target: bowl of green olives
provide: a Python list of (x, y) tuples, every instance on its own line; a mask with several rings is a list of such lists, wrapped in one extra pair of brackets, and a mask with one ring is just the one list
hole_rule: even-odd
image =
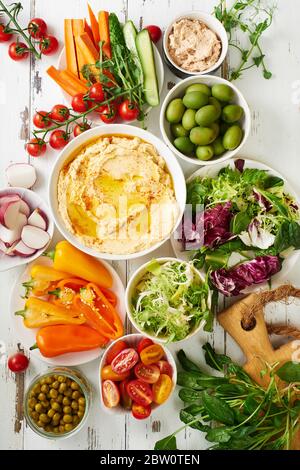
[(251, 115), (249, 107), (243, 95), (231, 82), (216, 76), (209, 76), (201, 77), (190, 77), (180, 82), (171, 89), (162, 104), (160, 116), (160, 127), (163, 139), (176, 156), (188, 162), (198, 165), (209, 165), (228, 160), (239, 152), (249, 136), (251, 124)]
[(50, 439), (60, 439), (72, 436), (82, 428), (87, 418), (89, 410), (91, 394), (91, 388), (84, 376), (76, 370), (62, 367), (48, 369), (47, 373), (39, 375), (32, 380), (26, 392), (25, 399), (25, 418), (30, 428), (42, 437)]

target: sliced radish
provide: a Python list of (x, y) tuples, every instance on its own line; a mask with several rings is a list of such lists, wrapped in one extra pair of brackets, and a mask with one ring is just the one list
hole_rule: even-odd
[(10, 165), (6, 170), (6, 174), (9, 185), (14, 187), (20, 187), (29, 189), (35, 184), (37, 177), (35, 168), (31, 165), (26, 163), (15, 163)]
[(50, 237), (48, 233), (38, 227), (35, 227), (30, 225), (26, 225), (23, 229), (21, 235), (21, 239), (25, 244), (27, 247), (38, 250), (44, 248), (48, 243), (50, 239)]
[(6, 244), (12, 245), (15, 242), (21, 238), (21, 234), (22, 228), (16, 228), (12, 230), (11, 230), (7, 228), (2, 224), (0, 222), (0, 240)]
[(19, 211), (27, 217), (29, 217), (31, 212), (31, 210), (29, 206), (25, 201), (21, 199), (20, 202), (20, 207)]
[(16, 201), (18, 202), (11, 202), (2, 205), (0, 211), (0, 215), (1, 223), (5, 223), (4, 224), (8, 229), (12, 229), (13, 230), (16, 226), (16, 220), (19, 214), (20, 202), (21, 201)]
[(4, 253), (5, 255), (7, 252), (7, 248), (5, 244), (1, 239), (0, 241), (0, 252)]
[(11, 193), (13, 194), (7, 194), (3, 196), (0, 197), (0, 206), (4, 205), (10, 202), (16, 202), (21, 200), (20, 196), (17, 194), (15, 193)]
[(21, 240), (18, 240), (14, 242), (10, 247), (6, 249), (6, 255), (11, 256), (16, 256), (15, 251), (14, 251), (16, 246), (17, 246), (20, 241)]
[(29, 257), (35, 254), (37, 250), (32, 248), (30, 248), (24, 244), (22, 240), (20, 240), (14, 247), (13, 254), (22, 257)]
[(28, 219), (28, 224), (39, 228), (45, 231), (47, 230), (48, 221), (46, 215), (38, 208), (34, 210)]

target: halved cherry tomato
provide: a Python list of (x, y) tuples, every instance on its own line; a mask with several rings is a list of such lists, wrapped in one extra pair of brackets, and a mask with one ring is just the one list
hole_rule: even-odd
[(111, 364), (112, 368), (112, 370), (119, 374), (121, 374), (125, 373), (134, 367), (137, 362), (138, 362), (139, 358), (139, 357), (136, 351), (132, 348), (127, 348), (120, 352), (113, 360)]
[(143, 406), (136, 403), (133, 403), (132, 408), (132, 413), (133, 417), (140, 420), (145, 419), (149, 417), (151, 413), (151, 406)]
[(127, 386), (127, 391), (132, 400), (136, 403), (143, 406), (147, 406), (151, 404), (153, 400), (153, 394), (150, 386), (146, 383), (141, 381), (142, 380), (136, 379), (138, 380), (133, 380), (128, 383)]
[(149, 338), (143, 338), (138, 344), (137, 348), (137, 352), (140, 354), (142, 350), (149, 346), (154, 344), (152, 340)]
[(160, 360), (164, 357), (164, 351), (162, 347), (157, 344), (153, 344), (143, 349), (140, 354), (141, 361), (146, 365), (154, 364)]
[(142, 363), (138, 363), (134, 368), (134, 372), (137, 378), (146, 383), (153, 384), (157, 382), (159, 378), (160, 374), (160, 371), (157, 365), (146, 365)]
[(112, 370), (111, 365), (106, 365), (108, 366), (104, 366), (101, 371), (101, 376), (102, 380), (106, 380), (119, 381), (125, 380), (130, 374), (130, 372), (125, 373), (121, 375), (117, 374)]
[(116, 356), (122, 351), (125, 349), (129, 348), (128, 347), (125, 341), (121, 340), (112, 345), (112, 346), (108, 352), (106, 358), (106, 364), (111, 364), (111, 363)]
[(105, 380), (102, 384), (102, 391), (103, 401), (106, 407), (111, 408), (115, 407), (119, 404), (120, 398), (120, 394), (117, 386), (113, 381), (109, 380)]
[(171, 393), (173, 385), (173, 383), (171, 379), (168, 375), (164, 374), (162, 374), (159, 378), (159, 380), (154, 384), (152, 388), (153, 394), (153, 401), (157, 404), (159, 405), (163, 403), (167, 400)]
[(165, 374), (171, 377), (172, 379), (173, 375), (173, 369), (170, 363), (165, 360), (160, 360), (156, 365), (157, 365), (159, 369), (161, 374)]
[(128, 381), (130, 380), (126, 379), (119, 384), (119, 388), (121, 397), (121, 403), (122, 407), (126, 409), (131, 410), (132, 406), (132, 400), (129, 395), (127, 391), (127, 384), (130, 382)]

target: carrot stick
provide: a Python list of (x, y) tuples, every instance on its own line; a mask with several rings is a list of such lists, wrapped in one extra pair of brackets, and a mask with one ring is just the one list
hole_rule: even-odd
[(79, 87), (74, 86), (74, 83), (70, 83), (70, 81), (65, 79), (61, 76), (61, 72), (58, 70), (53, 66), (52, 66), (48, 68), (47, 73), (65, 92), (72, 96), (74, 96), (77, 94), (83, 92), (77, 88)]
[(108, 22), (109, 13), (106, 11), (100, 11), (98, 16), (99, 22), (99, 31), (100, 41), (103, 41), (103, 51), (106, 56), (111, 59), (112, 55), (111, 50), (110, 40), (109, 21)]
[[(84, 30), (89, 36), (92, 42), (94, 43), (94, 39), (92, 30), (89, 24), (88, 24), (86, 19), (84, 19)], [(98, 46), (94, 44), (96, 48)]]
[(83, 34), (76, 36), (75, 39), (77, 49), (80, 51), (84, 59), (85, 64), (90, 64), (90, 69), (96, 80), (99, 81), (99, 70), (92, 64), (95, 64), (99, 58), (99, 54), (95, 46), (87, 33), (83, 33)]
[(66, 57), (67, 69), (71, 72), (79, 77), (79, 74), (77, 61), (75, 44), (73, 34), (72, 24), (72, 20), (70, 19), (65, 19), (64, 22), (65, 47)]
[(77, 92), (82, 93), (86, 93), (88, 90), (87, 82), (84, 80), (79, 79), (78, 77), (68, 70), (62, 70), (61, 72), (60, 70), (61, 77), (67, 81), (69, 81), (74, 85), (74, 89), (76, 87), (79, 91)]
[(97, 50), (99, 50), (99, 40), (100, 42), (99, 27), (98, 22), (90, 5), (88, 3), (88, 10), (90, 19), (91, 27), (94, 39), (95, 47), (96, 45)]
[(79, 49), (78, 49), (76, 41), (76, 36), (77, 36), (84, 33), (84, 20), (82, 19), (73, 19), (72, 22), (73, 34), (75, 38), (75, 45), (76, 49), (77, 61), (79, 73), (79, 77), (82, 79), (84, 78), (82, 74), (82, 69), (86, 63), (84, 57)]

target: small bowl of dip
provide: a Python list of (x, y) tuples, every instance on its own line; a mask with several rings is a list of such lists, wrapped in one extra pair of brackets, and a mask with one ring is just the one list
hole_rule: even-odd
[(216, 71), (222, 64), (227, 54), (228, 48), (228, 39), (226, 31), (221, 22), (213, 16), (207, 13), (199, 11), (193, 11), (184, 13), (174, 19), (165, 31), (163, 41), (163, 51), (165, 61), (173, 73), (181, 78), (191, 76), (208, 74)]

